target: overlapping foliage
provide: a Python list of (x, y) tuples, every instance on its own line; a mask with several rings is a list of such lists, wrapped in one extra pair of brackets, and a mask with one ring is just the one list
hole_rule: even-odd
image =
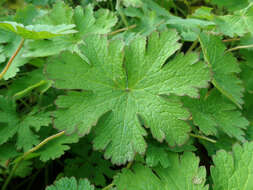
[(205, 0), (176, 1), (170, 0), (159, 1), (153, 0), (85, 0), (79, 1), (28, 0), (15, 2), (7, 1), (0, 2), (0, 65), (2, 72), (0, 76), (0, 177), (1, 190), (38, 188), (47, 190), (106, 189), (131, 190), (177, 189), (188, 190), (232, 190), (252, 190), (253, 117), (253, 85), (252, 28), (253, 2), (249, 0), (233, 0), (229, 1)]

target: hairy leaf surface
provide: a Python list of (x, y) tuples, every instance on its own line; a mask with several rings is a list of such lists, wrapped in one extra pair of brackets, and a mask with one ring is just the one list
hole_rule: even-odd
[(94, 190), (95, 188), (90, 183), (87, 179), (82, 179), (78, 181), (73, 177), (69, 178), (65, 177), (58, 180), (52, 185), (47, 187), (46, 190)]
[(92, 126), (96, 124), (99, 118), (104, 115), (97, 125), (94, 130), (95, 135), (94, 146), (97, 149), (106, 149), (105, 157), (111, 158), (113, 163), (121, 164), (133, 159), (136, 152), (142, 154), (145, 152), (146, 144), (144, 138), (146, 131), (140, 124), (139, 117), (144, 121), (144, 125), (151, 130), (153, 137), (160, 141), (164, 139), (171, 145), (180, 145), (186, 142), (190, 128), (184, 121), (189, 117), (188, 111), (181, 106), (180, 99), (175, 95), (188, 95), (192, 97), (198, 97), (198, 88), (205, 87), (210, 77), (209, 71), (203, 63), (198, 61), (198, 54), (192, 53), (186, 55), (180, 54), (165, 65), (166, 60), (179, 48), (178, 37), (175, 31), (167, 31), (162, 33), (154, 33), (147, 39), (140, 37), (138, 38), (128, 46), (124, 46), (123, 42), (119, 41), (113, 41), (109, 42), (106, 37), (96, 36), (85, 39), (84, 44), (80, 46), (82, 53), (89, 59), (90, 65), (75, 54), (67, 53), (62, 54), (60, 57), (50, 61), (46, 68), (48, 76), (55, 81), (55, 87), (63, 89), (81, 89), (86, 91), (78, 92), (71, 91), (65, 96), (60, 96), (56, 102), (59, 109), (55, 114), (55, 125), (58, 129), (65, 130), (69, 133), (77, 132), (82, 135), (89, 133)]
[(123, 169), (123, 172), (117, 176), (114, 181), (116, 185), (118, 190), (134, 190), (138, 189), (139, 190), (143, 189), (148, 190), (161, 189), (168, 190), (172, 189), (193, 190), (208, 190), (208, 186), (205, 186), (206, 171), (203, 166), (199, 167), (199, 158), (192, 153), (187, 152), (180, 156), (175, 153), (168, 154), (168, 158), (170, 163), (170, 166), (166, 168), (156, 167), (152, 169), (140, 164), (135, 164), (131, 170), (127, 169)]
[(232, 154), (227, 152), (223, 150), (220, 151), (213, 157), (214, 165), (211, 169), (211, 173), (214, 184), (213, 189), (216, 190), (225, 190), (238, 189), (249, 190), (253, 189), (253, 159), (252, 155), (253, 151), (253, 142), (247, 142), (241, 146), (238, 144), (234, 146)]
[(46, 25), (31, 25), (25, 26), (22, 24), (21, 24), (14, 22), (6, 21), (2, 21), (4, 22), (0, 22), (0, 28), (16, 33), (16, 34), (21, 36), (26, 39), (46, 39), (58, 36), (74, 33), (76, 32), (76, 31), (72, 29), (76, 26), (74, 25), (67, 25), (65, 24), (56, 26)]
[(224, 132), (231, 137), (234, 137), (241, 141), (245, 140), (244, 137), (244, 133), (243, 129), (246, 129), (249, 123), (236, 108), (236, 106), (230, 102), (220, 94), (217, 90), (212, 90), (211, 94), (207, 94), (204, 89), (201, 94), (201, 99), (192, 99), (187, 97), (183, 98), (184, 105), (189, 109), (192, 114), (193, 121), (200, 129), (204, 134), (209, 135), (218, 135), (220, 131)]
[(243, 100), (242, 98), (243, 94), (243, 90), (242, 81), (235, 75), (240, 72), (240, 69), (236, 59), (230, 52), (225, 52), (226, 47), (218, 37), (202, 33), (200, 36), (200, 41), (205, 59), (211, 67), (213, 74), (213, 78), (212, 82), (217, 89), (239, 107), (241, 108), (241, 104), (243, 104)]

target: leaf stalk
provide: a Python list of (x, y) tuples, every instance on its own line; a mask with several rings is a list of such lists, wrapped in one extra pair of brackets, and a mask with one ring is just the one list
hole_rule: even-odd
[(40, 143), (36, 146), (26, 152), (21, 156), (16, 159), (16, 162), (10, 173), (10, 174), (7, 178), (1, 190), (6, 190), (7, 187), (10, 181), (15, 173), (15, 172), (19, 166), (20, 164), (27, 156), (36, 151), (46, 144), (50, 141), (61, 136), (65, 134), (65, 131), (61, 131), (63, 132), (60, 132), (45, 139)]
[(188, 134), (193, 137), (197, 138), (208, 141), (212, 143), (216, 143), (217, 141), (210, 138), (204, 136), (198, 135), (192, 133)]
[(23, 46), (25, 40), (24, 39), (23, 37), (17, 49), (14, 53), (9, 60), (7, 64), (3, 70), (0, 74), (0, 80), (1, 80), (8, 70), (12, 63), (15, 58), (20, 51)]

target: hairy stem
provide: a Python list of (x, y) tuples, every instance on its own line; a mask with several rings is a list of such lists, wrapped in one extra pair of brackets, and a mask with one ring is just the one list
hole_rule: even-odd
[(24, 153), (23, 155), (16, 159), (16, 162), (9, 175), (4, 184), (5, 185), (3, 185), (1, 190), (6, 190), (8, 185), (14, 174), (17, 169), (22, 161), (30, 154), (34, 152), (39, 149), (50, 141), (61, 136), (65, 134), (65, 131), (61, 131), (63, 132), (60, 132), (47, 138), (40, 143), (38, 145)]
[(20, 51), (24, 43), (24, 40), (23, 37), (17, 49), (11, 57), (7, 64), (3, 70), (0, 74), (0, 79), (2, 79), (4, 75), (5, 75), (12, 63), (15, 58)]
[(125, 27), (111, 32), (107, 35), (114, 35), (118, 33), (132, 29), (136, 27), (136, 24), (132, 25), (128, 27)]
[(128, 27), (129, 25), (127, 20), (125, 16), (122, 11), (121, 4), (121, 0), (117, 0), (116, 5), (116, 9), (119, 13), (120, 16), (125, 26)]
[(107, 190), (113, 187), (114, 184), (112, 183), (102, 189), (103, 190)]
[(204, 136), (198, 135), (192, 133), (188, 134), (193, 137), (197, 138), (208, 141), (212, 143), (216, 143), (216, 140), (214, 140)]
[(240, 41), (240, 38), (234, 38), (230, 39), (224, 39), (223, 42), (229, 42)]
[(229, 52), (241, 49), (253, 48), (253, 44), (248, 45), (238, 46), (227, 50), (226, 52)]
[(186, 54), (190, 53), (198, 44), (199, 41), (197, 40), (195, 40), (187, 51)]

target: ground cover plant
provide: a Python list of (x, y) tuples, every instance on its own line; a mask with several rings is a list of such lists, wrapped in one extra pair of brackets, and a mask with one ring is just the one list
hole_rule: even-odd
[(78, 1), (70, 0), (1, 0), (0, 5), (0, 152), (0, 182), (1, 190), (84, 190), (211, 190), (253, 190), (253, 185), (253, 5), (253, 0), (82, 0)]

